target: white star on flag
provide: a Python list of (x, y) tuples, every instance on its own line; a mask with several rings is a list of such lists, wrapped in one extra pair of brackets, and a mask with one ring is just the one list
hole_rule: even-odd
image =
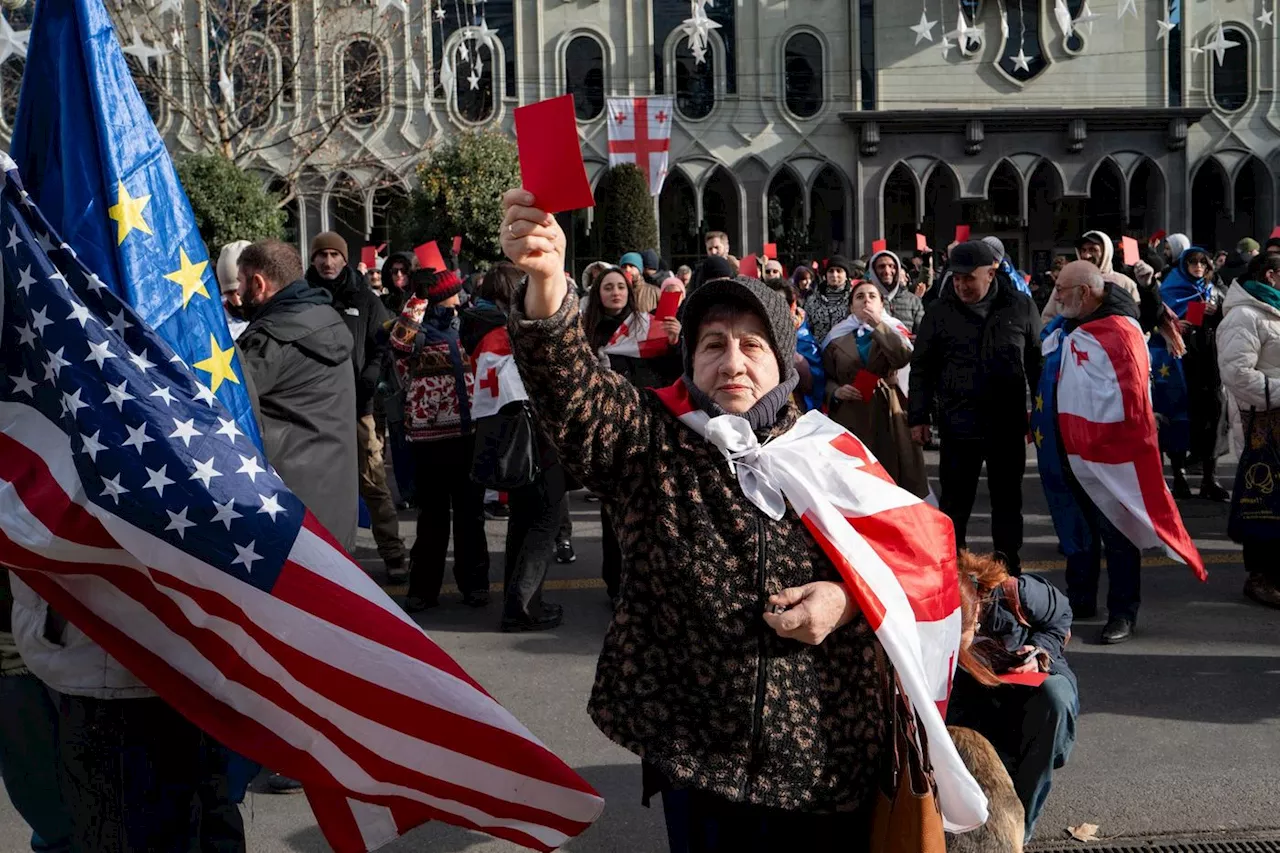
[(20, 345), (29, 345), (34, 351), (37, 338), (35, 333), (27, 323), (17, 327)]
[(248, 545), (243, 547), (233, 542), (233, 546), (237, 552), (238, 556), (230, 562), (232, 565), (239, 564), (243, 564), (247, 571), (252, 571), (252, 564), (262, 558), (257, 554), (253, 550), (255, 542), (251, 541)]
[(278, 502), (277, 496), (273, 494), (270, 497), (266, 496), (260, 496), (262, 501), (262, 508), (257, 512), (269, 514), (273, 522), (276, 521), (276, 514), (285, 512)]
[(20, 277), (17, 287), (29, 296), (30, 286), (36, 283), (35, 278), (30, 275), (30, 266), (19, 271)]
[(156, 365), (149, 361), (144, 352), (137, 353), (131, 352), (128, 357), (128, 360), (141, 371), (145, 372), (148, 369), (153, 369)]
[(85, 361), (94, 361), (101, 370), (106, 360), (118, 358), (114, 354), (110, 352), (110, 340), (105, 340), (99, 343), (89, 343), (90, 354), (86, 356)]
[(145, 468), (149, 478), (142, 488), (151, 488), (155, 489), (158, 495), (162, 497), (165, 486), (174, 484), (174, 481), (168, 478), (166, 474), (167, 465), (163, 465), (157, 470)]
[(213, 392), (207, 386), (200, 382), (196, 382), (197, 392), (196, 390), (195, 398), (197, 401), (204, 402), (212, 408), (216, 407), (217, 399)]
[(225, 435), (233, 442), (239, 437), (243, 437), (243, 433), (238, 428), (236, 422), (232, 419), (228, 419), (218, 418), (220, 427), (215, 433), (219, 435)]
[(20, 393), (34, 399), (34, 394), (35, 382), (29, 379), (25, 372), (20, 374), (10, 377), (14, 384), (14, 389), (15, 393)]
[[(220, 522), (224, 523), (226, 530), (230, 531), (231, 522), (242, 517), (239, 513), (234, 510), (234, 499), (229, 498), (225, 504), (219, 504), (215, 501), (213, 504), (217, 511), (209, 523), (215, 523)], [(220, 476), (215, 472), (212, 476)]]
[(213, 478), (222, 476), (214, 467), (215, 458), (211, 457), (203, 463), (196, 460), (195, 469), (190, 478), (192, 480), (199, 480), (203, 483), (206, 490), (210, 487), (210, 483)]
[(127, 380), (122, 380), (118, 385), (114, 386), (107, 384), (108, 392), (108, 397), (106, 401), (115, 404), (121, 413), (123, 410), (123, 406), (126, 401), (137, 399), (127, 391)]
[(265, 469), (261, 468), (255, 456), (239, 456), (242, 464), (236, 473), (246, 474), (250, 478), (251, 482), (256, 482), (256, 473), (265, 473)]
[(135, 428), (125, 425), (129, 438), (123, 442), (121, 446), (131, 446), (135, 448), (139, 454), (143, 453), (142, 446), (155, 440), (146, 434), (146, 422)]
[(164, 530), (169, 531), (175, 531), (180, 539), (185, 539), (185, 529), (196, 526), (194, 522), (188, 520), (187, 515), (189, 508), (185, 507), (177, 513), (167, 509), (165, 510), (169, 518), (169, 523)]
[(17, 226), (10, 227), (9, 236), (9, 242), (5, 248), (8, 249), (12, 249), (16, 246), (20, 245), (23, 242), (21, 238), (17, 236)]
[(64, 346), (55, 352), (49, 353), (50, 358), (46, 365), (48, 374), (47, 378), (60, 378), (60, 372), (62, 368), (70, 366), (70, 362), (63, 358)]
[(166, 386), (153, 383), (154, 391), (148, 396), (162, 399), (170, 408), (174, 402), (170, 389)]
[(109, 314), (111, 318), (111, 323), (109, 327), (112, 331), (122, 336), (127, 329), (132, 327), (133, 324), (128, 321), (122, 309), (119, 313)]
[(97, 453), (105, 449), (105, 446), (97, 440), (101, 430), (96, 430), (92, 436), (81, 434), (81, 438), (83, 446), (83, 452), (90, 457), (91, 461), (96, 462)]
[(104, 492), (104, 496), (111, 497), (114, 503), (119, 504), (119, 496), (128, 493), (127, 489), (123, 488), (120, 482), (120, 474), (115, 477), (110, 479), (104, 476), (100, 476), (103, 486)]
[(88, 403), (82, 402), (81, 397), (82, 389), (77, 388), (74, 393), (63, 393), (63, 407), (67, 414), (74, 418), (80, 409), (89, 407)]
[(167, 437), (183, 440), (185, 446), (189, 449), (191, 438), (197, 438), (203, 435), (194, 428), (194, 419), (183, 421), (173, 417), (173, 420), (176, 430)]

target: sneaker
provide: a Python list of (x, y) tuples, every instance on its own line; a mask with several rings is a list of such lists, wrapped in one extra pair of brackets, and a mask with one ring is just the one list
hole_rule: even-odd
[(504, 616), (501, 622), (501, 629), (504, 633), (540, 631), (554, 629), (562, 623), (563, 617), (563, 608), (559, 605), (543, 605), (542, 612), (538, 617), (508, 617)]
[(278, 773), (271, 773), (266, 781), (267, 787), (271, 793), (280, 794), (288, 794), (301, 792), (303, 790), (301, 782)]
[(555, 559), (559, 564), (570, 564), (576, 562), (576, 555), (572, 543), (568, 541), (557, 543)]
[(1111, 645), (1123, 643), (1131, 639), (1135, 626), (1134, 621), (1125, 617), (1116, 616), (1109, 619), (1101, 634), (1101, 643), (1105, 645)]
[(497, 502), (486, 504), (484, 510), (485, 518), (489, 520), (507, 519), (510, 515), (510, 511), (508, 507)]
[(1260, 573), (1254, 572), (1249, 574), (1242, 593), (1249, 599), (1269, 607), (1280, 609), (1280, 589)]

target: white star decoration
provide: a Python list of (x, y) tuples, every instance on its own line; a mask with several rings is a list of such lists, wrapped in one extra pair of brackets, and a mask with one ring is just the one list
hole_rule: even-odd
[(933, 42), (932, 29), (936, 26), (937, 22), (929, 22), (926, 12), (922, 10), (920, 21), (917, 25), (910, 27), (911, 31), (916, 34), (915, 43), (917, 45), (922, 41), (926, 41)]
[(120, 482), (120, 474), (115, 477), (110, 479), (104, 476), (100, 476), (104, 490), (104, 497), (111, 497), (114, 503), (119, 504), (119, 496), (128, 493), (127, 489), (123, 488)]
[(115, 404), (121, 413), (123, 410), (123, 404), (127, 401), (137, 399), (127, 391), (127, 380), (122, 380), (118, 385), (114, 386), (107, 384), (108, 392), (108, 397), (106, 401)]
[(218, 418), (220, 427), (215, 433), (219, 435), (225, 435), (234, 443), (237, 437), (242, 437), (243, 433), (239, 430), (235, 421), (231, 419)]
[(239, 456), (242, 464), (236, 473), (246, 474), (250, 478), (251, 482), (256, 482), (256, 474), (266, 472), (259, 464), (256, 456)]
[(1264, 29), (1274, 26), (1274, 10), (1272, 9), (1264, 8), (1263, 12), (1257, 17), (1257, 21), (1259, 22), (1260, 28)]
[(214, 467), (214, 457), (211, 457), (204, 462), (196, 461), (195, 470), (189, 479), (194, 480), (201, 480), (207, 490), (213, 478), (222, 476)]
[(136, 27), (131, 27), (131, 42), (122, 46), (122, 52), (134, 56), (145, 68), (150, 69), (150, 59), (163, 57), (169, 53), (169, 48), (157, 45), (148, 46), (142, 39)]
[(5, 17), (0, 14), (0, 64), (13, 56), (26, 57), (30, 30), (15, 31)]
[(1168, 35), (1177, 25), (1169, 20), (1169, 12), (1166, 8), (1165, 17), (1157, 22), (1158, 30), (1157, 37), (1157, 41), (1166, 40)]
[(86, 356), (85, 361), (94, 361), (101, 370), (106, 360), (117, 358), (109, 349), (110, 340), (106, 340), (100, 343), (89, 343), (90, 354)]
[(125, 425), (129, 436), (127, 440), (122, 443), (122, 446), (131, 446), (135, 448), (140, 455), (143, 451), (142, 448), (144, 444), (151, 442), (155, 440), (146, 435), (146, 424), (145, 422), (136, 428)]
[(1211, 42), (1206, 43), (1203, 47), (1204, 50), (1214, 52), (1219, 66), (1223, 64), (1226, 50), (1237, 46), (1241, 43), (1227, 39), (1224, 28), (1220, 20), (1217, 27), (1215, 39)]
[(1092, 35), (1094, 22), (1100, 19), (1100, 16), (1091, 12), (1089, 8), (1087, 0), (1086, 0), (1079, 15), (1074, 19), (1074, 26), (1077, 30), (1081, 24), (1088, 24), (1089, 32)]
[(174, 481), (168, 478), (166, 474), (167, 465), (163, 465), (157, 470), (145, 469), (148, 475), (148, 479), (143, 488), (152, 488), (156, 490), (158, 496), (162, 497), (165, 486), (174, 484)]
[(81, 434), (83, 448), (83, 452), (90, 457), (91, 461), (96, 462), (96, 454), (106, 448), (97, 440), (101, 430), (97, 430), (92, 436)]
[(30, 286), (35, 283), (36, 279), (30, 275), (30, 266), (19, 271), (20, 276), (20, 280), (17, 287), (29, 296)]
[(194, 428), (194, 419), (183, 421), (173, 417), (173, 420), (176, 430), (167, 437), (180, 439), (184, 441), (184, 446), (189, 448), (191, 438), (197, 438), (202, 437), (202, 434)]
[(19, 393), (24, 394), (30, 398), (34, 399), (34, 393), (35, 382), (30, 379), (25, 372), (9, 378), (14, 382), (14, 393)]
[(223, 522), (227, 531), (231, 530), (230, 529), (232, 521), (243, 516), (234, 510), (234, 499), (228, 499), (225, 504), (219, 504), (215, 502), (213, 505), (217, 511), (209, 523)]
[(77, 388), (73, 394), (63, 392), (63, 410), (74, 419), (79, 409), (87, 408), (89, 404), (81, 401), (81, 397), (82, 389)]
[(156, 366), (146, 358), (145, 351), (140, 353), (130, 353), (128, 359), (138, 370), (144, 372), (149, 369), (152, 369)]
[(1136, 6), (1136, 0), (1120, 0), (1118, 7), (1118, 18), (1123, 18), (1126, 13), (1132, 13), (1133, 18), (1138, 19), (1139, 15)]
[(173, 402), (173, 398), (169, 387), (153, 383), (154, 391), (148, 396), (153, 397), (157, 397), (163, 400), (168, 406), (172, 406)]
[(262, 557), (254, 552), (255, 541), (251, 541), (248, 545), (243, 547), (232, 542), (238, 556), (230, 562), (233, 565), (238, 564), (243, 564), (248, 572), (251, 572), (253, 563), (262, 559)]
[(941, 42), (941, 46), (944, 57), (949, 55), (950, 50), (954, 47), (954, 43), (950, 39), (949, 34), (944, 34)]
[(82, 329), (86, 327), (88, 322), (92, 317), (90, 311), (84, 304), (77, 301), (72, 304), (71, 312), (67, 320), (74, 320), (80, 323)]
[(1029, 65), (1030, 57), (1026, 56), (1025, 51), (1020, 47), (1018, 54), (1011, 58), (1014, 65), (1014, 72), (1020, 71), (1029, 73)]
[(691, 9), (691, 17), (682, 22), (681, 28), (688, 37), (690, 49), (694, 55), (696, 64), (700, 64), (705, 61), (705, 53), (710, 41), (711, 30), (718, 29), (722, 26), (708, 17), (705, 8), (707, 0), (692, 0)]
[(184, 507), (179, 513), (175, 513), (169, 510), (165, 510), (170, 519), (165, 531), (176, 531), (180, 539), (184, 539), (185, 534), (185, 530), (196, 525), (187, 519), (188, 508)]
[(276, 515), (285, 512), (278, 502), (277, 494), (269, 497), (265, 496), (260, 496), (262, 502), (262, 506), (258, 514), (264, 513), (269, 514), (273, 522), (277, 521)]

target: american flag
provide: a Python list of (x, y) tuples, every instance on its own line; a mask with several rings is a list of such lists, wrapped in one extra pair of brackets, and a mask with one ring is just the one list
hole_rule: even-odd
[(78, 260), (23, 190), (13, 161), (3, 155), (5, 178), (0, 203), (0, 261), (0, 552), (4, 566), (193, 722), (230, 748), (302, 782), (326, 839), (339, 852), (371, 850), (429, 819), (443, 820), (542, 850), (553, 850), (597, 819), (604, 803), (589, 785), (546, 748), (429, 639), (341, 549), (285, 485), (217, 398), (143, 321)]

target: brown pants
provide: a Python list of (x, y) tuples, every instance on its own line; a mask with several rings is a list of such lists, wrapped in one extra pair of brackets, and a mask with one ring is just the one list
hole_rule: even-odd
[(359, 484), (361, 496), (364, 500), (372, 520), (372, 530), (380, 557), (386, 562), (403, 561), (405, 549), (399, 533), (398, 515), (387, 484), (382, 441), (377, 432), (373, 415), (366, 415), (359, 418), (357, 424), (357, 439), (359, 454)]

